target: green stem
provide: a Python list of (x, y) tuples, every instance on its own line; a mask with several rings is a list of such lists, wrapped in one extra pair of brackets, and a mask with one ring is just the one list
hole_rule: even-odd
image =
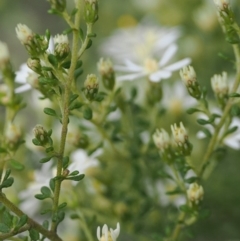
[[(71, 85), (73, 81), (74, 77), (74, 72), (75, 70), (78, 57), (77, 53), (79, 40), (78, 33), (79, 26), (80, 22), (80, 11), (78, 11), (76, 15), (75, 22), (75, 28), (73, 32), (73, 42), (72, 49), (71, 66), (70, 66), (68, 78), (64, 86), (63, 108), (62, 119), (62, 125), (61, 138), (59, 150), (59, 156), (57, 162), (57, 172), (56, 177), (60, 177), (62, 173), (63, 161), (64, 154), (65, 150), (65, 146), (68, 129), (69, 115), (69, 98), (71, 90)], [(53, 203), (53, 214), (52, 218), (57, 216), (59, 201), (62, 180), (60, 178), (55, 180), (55, 185)], [(55, 217), (52, 222), (51, 229), (52, 231), (56, 232), (58, 223)], [(78, 3), (78, 9), (80, 9), (80, 0)]]
[(17, 234), (19, 234), (26, 231), (30, 229), (31, 227), (30, 225), (26, 225), (22, 227), (16, 231), (13, 231), (9, 233), (0, 234), (0, 240), (5, 240)]
[[(227, 103), (224, 110), (221, 118), (219, 123), (216, 126), (215, 131), (209, 143), (206, 153), (203, 158), (202, 165), (199, 175), (201, 178), (204, 173), (205, 167), (208, 162), (213, 151), (217, 143), (218, 136), (220, 131), (222, 127), (225, 123), (226, 119), (229, 115), (230, 110), (232, 106), (234, 103), (234, 98), (230, 98)], [(235, 81), (231, 91), (231, 93), (235, 93), (237, 90), (239, 86), (240, 82), (240, 53), (239, 46), (235, 44), (234, 46), (233, 44), (233, 48), (236, 60), (236, 64), (237, 72)]]
[[(28, 216), (28, 219), (27, 224), (28, 224), (30, 228), (32, 228), (36, 230), (43, 235), (48, 238), (52, 241), (62, 241), (62, 240), (55, 232), (51, 231), (50, 231), (46, 229), (36, 222), (30, 218)], [(0, 202), (4, 204), (5, 208), (6, 206), (7, 208), (18, 216), (20, 217), (26, 214), (24, 213), (9, 200), (7, 199), (3, 193), (0, 193)]]

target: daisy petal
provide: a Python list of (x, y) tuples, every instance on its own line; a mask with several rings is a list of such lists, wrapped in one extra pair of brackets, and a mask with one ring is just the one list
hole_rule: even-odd
[(19, 87), (15, 89), (15, 93), (19, 93), (24, 92), (31, 89), (31, 85), (29, 84), (24, 84), (24, 85)]
[(142, 77), (146, 75), (145, 73), (135, 73), (133, 74), (125, 75), (117, 77), (116, 80), (119, 81), (131, 81), (138, 78)]
[(190, 58), (186, 58), (184, 59), (183, 59), (179, 61), (164, 68), (165, 70), (172, 71), (178, 70), (187, 65), (191, 63), (191, 59)]
[(161, 70), (156, 72), (155, 72), (149, 76), (149, 79), (153, 82), (160, 82), (161, 79), (165, 79), (170, 77), (172, 75), (170, 71)]
[(173, 44), (169, 46), (165, 52), (164, 52), (162, 57), (159, 63), (159, 65), (160, 67), (165, 65), (174, 55), (176, 52), (178, 48), (177, 49), (177, 45)]

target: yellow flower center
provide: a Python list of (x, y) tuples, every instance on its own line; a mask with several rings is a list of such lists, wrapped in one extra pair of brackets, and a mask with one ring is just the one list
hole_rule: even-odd
[(158, 69), (158, 63), (155, 59), (149, 58), (147, 58), (144, 62), (144, 67), (145, 71), (149, 74), (156, 72)]

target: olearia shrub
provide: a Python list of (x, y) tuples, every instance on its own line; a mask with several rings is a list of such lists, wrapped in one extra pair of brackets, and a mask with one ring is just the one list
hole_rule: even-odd
[[(83, 58), (96, 39), (95, 24), (98, 20), (100, 2), (96, 0), (75, 0), (73, 9), (68, 8), (66, 0), (48, 0), (50, 6), (49, 13), (56, 15), (66, 23), (68, 28), (53, 36), (48, 28), (43, 35), (36, 33), (25, 24), (17, 24), (16, 35), (28, 54), (28, 58), (18, 71), (14, 70), (7, 44), (0, 40), (0, 119), (0, 240), (49, 240), (54, 241), (69, 240), (107, 241), (126, 240), (148, 240), (165, 241), (192, 240), (188, 231), (201, 220), (207, 221), (211, 210), (205, 203), (208, 193), (204, 191), (209, 183), (209, 178), (221, 160), (225, 159), (227, 147), (237, 151), (240, 147), (239, 121), (240, 47), (240, 29), (228, 0), (214, 0), (218, 19), (227, 43), (232, 47), (235, 60), (231, 60), (236, 75), (220, 68), (209, 81), (213, 94), (211, 95), (201, 80), (191, 58), (178, 56), (178, 39), (183, 33), (179, 27), (163, 27), (144, 22), (128, 28), (119, 29), (99, 46), (102, 56), (99, 61), (90, 63), (96, 71), (88, 73), (83, 72), (88, 68)], [(116, 229), (108, 229), (107, 225), (116, 226)]]

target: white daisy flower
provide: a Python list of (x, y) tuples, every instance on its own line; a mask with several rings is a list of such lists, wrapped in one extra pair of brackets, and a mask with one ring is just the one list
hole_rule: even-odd
[(102, 53), (121, 63), (125, 59), (135, 62), (144, 60), (150, 57), (154, 58), (163, 52), (167, 47), (175, 42), (179, 38), (180, 34), (179, 28), (165, 28), (154, 25), (146, 24), (139, 24), (139, 25), (132, 27), (116, 30), (104, 43), (101, 47), (101, 51)]
[(150, 81), (155, 82), (160, 82), (162, 78), (163, 79), (166, 79), (170, 77), (174, 71), (178, 70), (187, 65), (191, 62), (191, 58), (186, 58), (169, 65), (168, 64), (176, 52), (177, 51), (177, 47), (175, 44), (171, 44), (157, 61), (155, 58), (148, 58), (144, 60), (142, 64), (137, 64), (133, 62), (130, 60), (126, 60), (125, 62), (125, 66), (115, 66), (115, 70), (127, 73), (130, 73), (128, 74), (117, 77), (118, 82), (119, 81), (127, 81), (125, 80), (131, 81), (138, 78), (145, 77), (149, 78)]

